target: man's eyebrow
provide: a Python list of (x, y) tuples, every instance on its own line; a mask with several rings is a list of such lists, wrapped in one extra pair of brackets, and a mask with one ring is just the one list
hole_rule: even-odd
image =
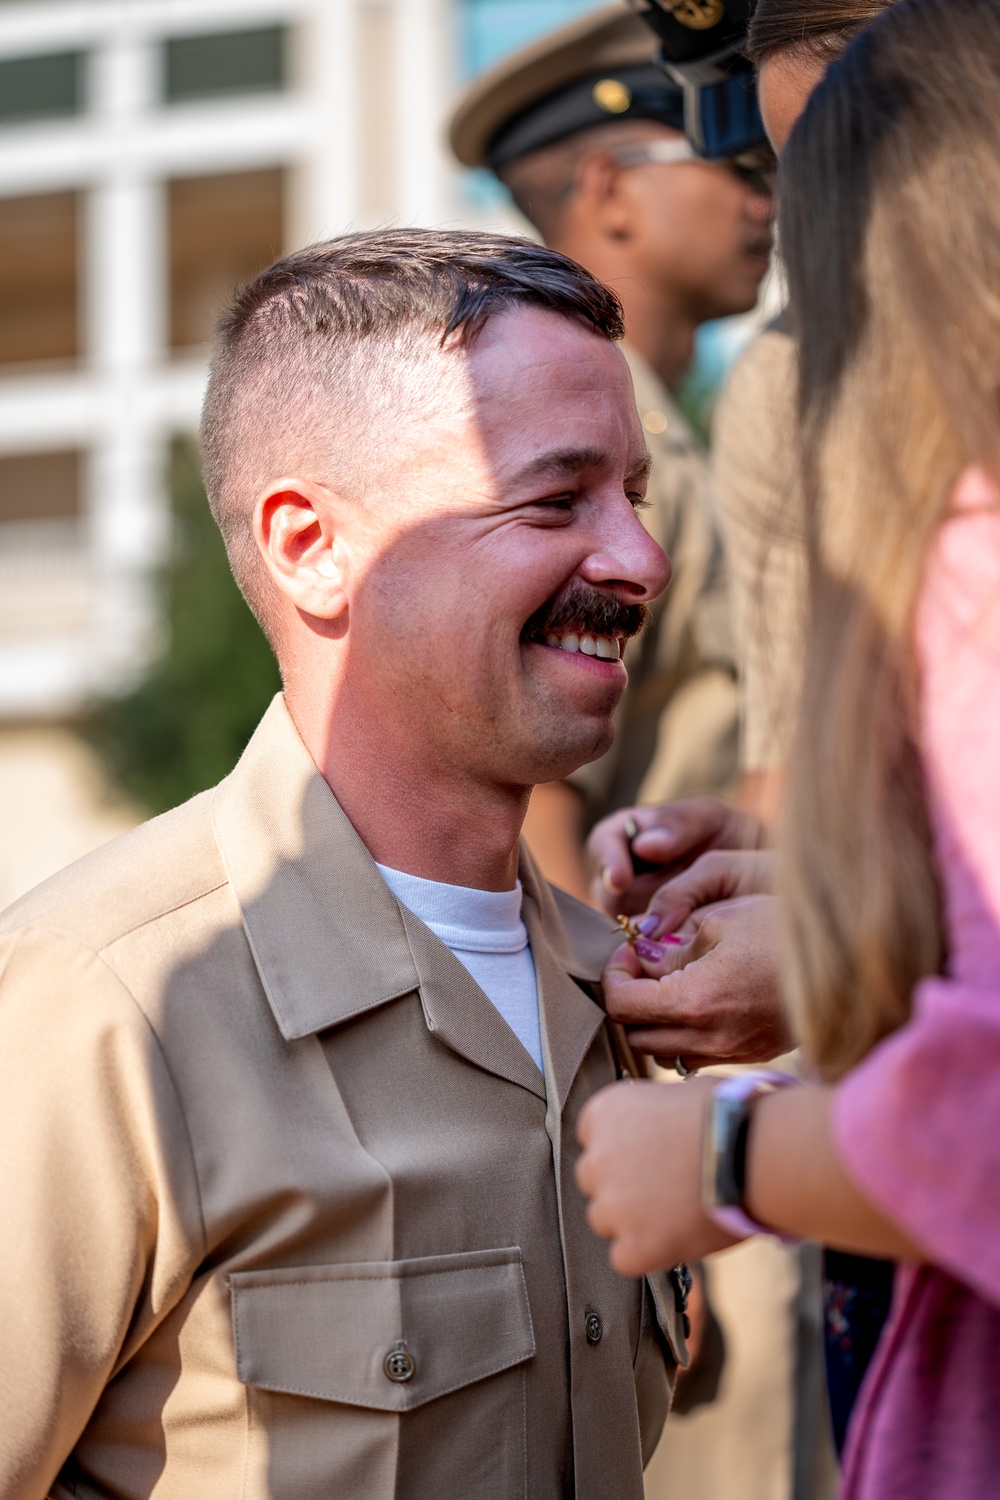
[[(607, 467), (612, 460), (605, 449), (580, 447), (554, 450), (538, 456), (513, 475), (510, 481), (512, 487), (544, 479), (554, 479), (573, 475), (585, 470)], [(652, 458), (647, 453), (643, 458), (630, 466), (625, 477), (629, 481), (647, 476), (652, 465)]]

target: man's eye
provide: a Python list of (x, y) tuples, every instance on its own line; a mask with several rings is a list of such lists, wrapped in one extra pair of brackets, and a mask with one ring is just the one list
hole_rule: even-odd
[(561, 494), (561, 495), (546, 497), (532, 503), (536, 506), (551, 511), (570, 512), (573, 507), (575, 496), (571, 494)]
[(633, 510), (637, 511), (649, 509), (652, 505), (652, 501), (643, 494), (638, 492), (633, 492), (628, 494), (627, 498), (630, 500)]

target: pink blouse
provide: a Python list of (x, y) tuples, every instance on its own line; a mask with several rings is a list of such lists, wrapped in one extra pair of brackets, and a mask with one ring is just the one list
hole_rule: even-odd
[(922, 679), (922, 745), (944, 895), (950, 956), (946, 973), (918, 985), (910, 1022), (876, 1049), (838, 1088), (833, 1122), (838, 1149), (858, 1185), (925, 1248), (935, 1264), (899, 1270), (892, 1314), (852, 1415), (841, 1500), (995, 1500), (1000, 1494), (1000, 494), (982, 472), (970, 470), (957, 485), (953, 510), (929, 557), (916, 628)]

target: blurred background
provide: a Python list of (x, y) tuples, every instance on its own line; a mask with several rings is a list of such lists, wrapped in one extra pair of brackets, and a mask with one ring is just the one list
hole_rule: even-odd
[[(230, 769), (278, 681), (271, 656), (233, 585), (201, 493), (194, 442), (212, 324), (234, 288), (287, 249), (349, 229), (400, 223), (525, 228), (491, 177), (455, 168), (443, 142), (443, 121), (460, 86), (509, 50), (595, 6), (595, 0), (0, 0), (0, 905), (130, 824), (211, 784)], [(704, 329), (687, 391), (687, 409), (703, 424), (725, 370), (761, 314)]]

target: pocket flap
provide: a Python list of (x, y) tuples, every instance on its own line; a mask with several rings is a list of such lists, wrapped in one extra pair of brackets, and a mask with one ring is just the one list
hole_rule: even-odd
[(675, 1361), (683, 1369), (690, 1363), (683, 1323), (683, 1310), (679, 1304), (678, 1286), (673, 1272), (659, 1272), (648, 1275), (646, 1279), (652, 1298), (658, 1327), (666, 1340)]
[(520, 1250), (516, 1247), (418, 1259), (234, 1273), (230, 1277), (238, 1374), (243, 1383), (265, 1389), (391, 1412), (407, 1411), (532, 1357), (535, 1347)]

